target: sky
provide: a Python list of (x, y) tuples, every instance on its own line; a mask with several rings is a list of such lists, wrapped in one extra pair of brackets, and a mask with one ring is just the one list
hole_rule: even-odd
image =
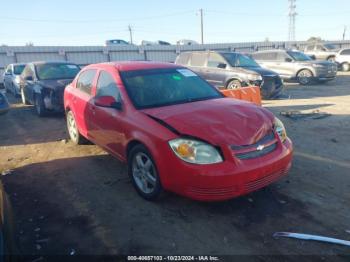
[[(90, 45), (103, 45), (106, 39), (123, 39), (130, 42), (128, 26), (131, 25), (134, 44), (138, 44), (143, 40), (153, 41), (162, 40), (174, 43), (180, 39), (190, 39), (200, 42), (200, 22), (199, 9), (203, 9), (204, 17), (204, 43), (222, 43), (263, 41), (267, 38), (271, 41), (283, 41), (288, 40), (288, 0), (175, 0), (171, 1), (163, 0), (102, 0), (98, 1), (84, 0), (61, 0), (57, 1), (39, 0), (32, 1), (24, 0), (9, 1), (2, 0), (0, 16), (0, 44), (13, 45), (23, 45), (30, 42), (37, 46)], [(350, 0), (296, 0), (296, 40), (306, 40), (313, 35), (326, 40), (341, 40), (345, 24), (348, 28), (344, 39), (350, 39)]]

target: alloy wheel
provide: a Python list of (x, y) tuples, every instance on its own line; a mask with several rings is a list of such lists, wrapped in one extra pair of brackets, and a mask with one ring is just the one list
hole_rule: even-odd
[(136, 186), (145, 194), (151, 194), (155, 190), (157, 182), (157, 175), (155, 166), (152, 160), (149, 156), (142, 152), (137, 152), (134, 156), (132, 162), (132, 175), (134, 179)]
[(77, 126), (72, 112), (70, 110), (67, 114), (67, 127), (69, 134), (70, 137), (73, 142), (76, 142), (78, 139), (78, 135), (79, 137)]

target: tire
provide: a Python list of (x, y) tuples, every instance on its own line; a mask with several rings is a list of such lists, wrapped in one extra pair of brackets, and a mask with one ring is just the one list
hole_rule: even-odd
[(35, 94), (34, 99), (34, 107), (36, 112), (39, 117), (42, 117), (47, 115), (47, 110), (46, 110), (42, 96), (39, 94)]
[(335, 63), (335, 57), (333, 56), (331, 56), (327, 58), (327, 61)]
[(227, 89), (238, 89), (242, 87), (242, 84), (239, 80), (235, 79), (230, 81), (229, 81), (227, 85)]
[(341, 67), (342, 71), (346, 72), (350, 70), (350, 64), (346, 62), (342, 64), (341, 63)]
[(160, 196), (163, 191), (159, 175), (157, 169), (156, 165), (150, 153), (145, 146), (140, 144), (133, 147), (130, 152), (128, 156), (128, 173), (132, 181), (133, 185), (140, 196), (146, 200), (151, 201), (157, 200)]
[(66, 119), (67, 129), (70, 139), (75, 145), (80, 145), (85, 143), (83, 142), (87, 141), (85, 139), (80, 133), (77, 126), (75, 118), (73, 113), (69, 110), (66, 114)]
[(29, 103), (25, 96), (25, 94), (23, 88), (21, 88), (21, 96), (22, 104), (27, 105), (29, 105)]
[(302, 85), (306, 85), (311, 83), (313, 79), (313, 74), (310, 70), (306, 69), (304, 69), (299, 72), (298, 72), (297, 76), (298, 82)]

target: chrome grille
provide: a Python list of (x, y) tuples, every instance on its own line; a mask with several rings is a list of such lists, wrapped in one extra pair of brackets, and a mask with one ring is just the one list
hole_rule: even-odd
[(273, 131), (271, 131), (266, 135), (258, 141), (256, 143), (248, 145), (231, 145), (231, 149), (234, 151), (234, 155), (238, 158), (242, 160), (252, 159), (254, 158), (261, 157), (270, 153), (274, 151), (277, 147), (277, 140)]

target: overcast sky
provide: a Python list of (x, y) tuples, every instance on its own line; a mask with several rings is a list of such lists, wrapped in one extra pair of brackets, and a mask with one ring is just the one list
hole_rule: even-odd
[[(32, 42), (36, 45), (103, 45), (106, 39), (124, 39), (129, 41), (128, 24), (132, 26), (134, 42), (138, 43), (142, 40), (164, 40), (173, 43), (180, 39), (192, 39), (200, 42), (200, 21), (198, 10), (203, 7), (204, 13), (204, 43), (243, 42), (270, 40), (288, 40), (288, 0), (203, 0), (199, 1), (189, 0), (149, 0), (145, 1), (129, 0), (102, 0), (98, 1), (78, 0), (64, 0), (56, 1), (40, 0), (30, 1), (18, 0), (1, 2), (0, 27), (0, 44), (15, 45), (23, 45), (28, 42)], [(345, 24), (348, 28), (346, 39), (350, 39), (350, 0), (297, 0), (296, 35), (296, 40), (306, 40), (311, 36), (318, 36), (327, 40), (341, 40)]]

